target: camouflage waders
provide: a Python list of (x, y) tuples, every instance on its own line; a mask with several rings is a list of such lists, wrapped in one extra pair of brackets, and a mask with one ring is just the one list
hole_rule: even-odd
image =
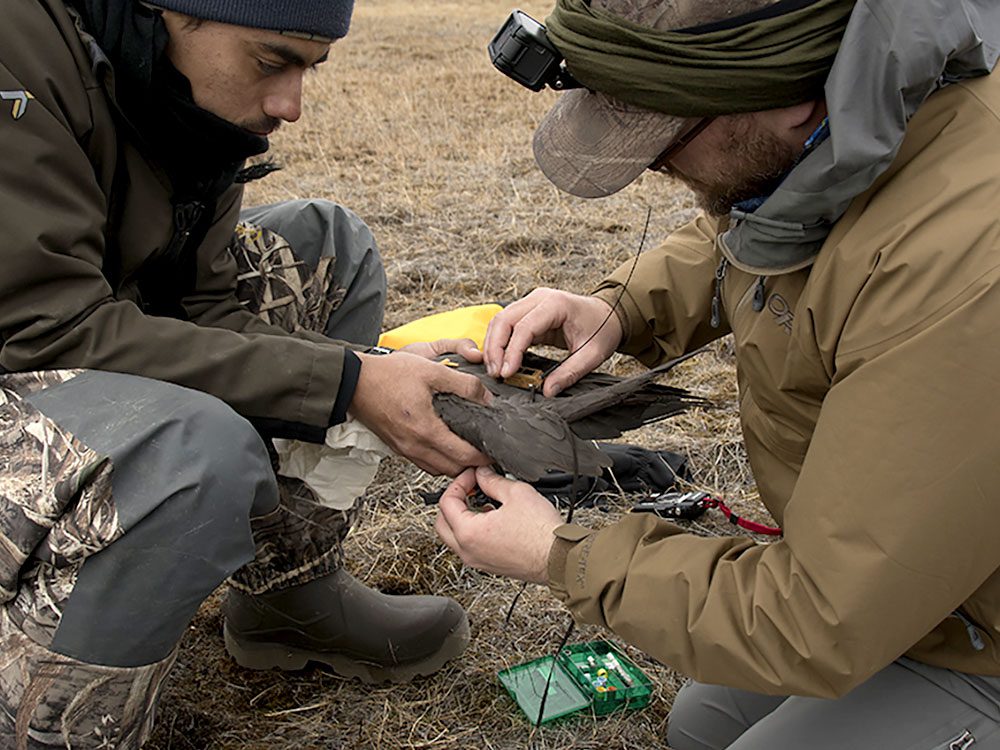
[[(342, 564), (342, 541), (359, 510), (358, 503), (345, 512), (322, 507), (302, 482), (274, 476), (270, 448), (249, 423), (215, 397), (159, 381), (109, 372), (66, 370), (0, 375), (0, 653), (0, 746), (7, 748), (138, 748), (150, 732), (158, 693), (175, 657), (178, 641), (201, 602), (226, 578), (243, 591), (259, 593), (327, 576)], [(231, 245), (240, 269), (238, 297), (268, 321), (287, 329), (373, 344), (381, 324), (386, 279), (370, 232), (355, 215), (331, 203), (302, 201), (247, 211)]]

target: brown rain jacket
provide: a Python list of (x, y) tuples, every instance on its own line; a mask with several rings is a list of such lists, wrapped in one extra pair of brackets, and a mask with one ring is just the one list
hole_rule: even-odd
[(243, 191), (235, 186), (220, 198), (213, 224), (197, 251), (197, 279), (194, 292), (180, 300), (186, 319), (150, 316), (140, 310), (136, 279), (145, 262), (168, 245), (175, 231), (167, 179), (118, 133), (112, 115), (113, 76), (108, 63), (76, 26), (60, 0), (9, 0), (0, 29), (0, 179), (2, 242), (0, 246), (0, 368), (11, 371), (85, 367), (141, 375), (201, 390), (223, 399), (241, 414), (283, 436), (321, 440), (331, 418), (344, 362), (344, 347), (315, 334), (287, 335), (241, 308), (235, 296), (235, 263), (228, 251)]
[[(721, 225), (702, 217), (641, 257), (623, 299), (624, 350), (651, 366), (730, 332), (735, 336), (742, 430), (762, 501), (785, 530), (782, 541), (762, 545), (743, 537), (703, 538), (647, 514), (637, 514), (596, 532), (572, 525), (559, 527), (549, 562), (550, 586), (580, 620), (605, 626), (659, 660), (701, 681), (774, 694), (840, 696), (903, 654), (924, 663), (975, 674), (1000, 675), (1000, 254), (1000, 74), (949, 86), (931, 97), (915, 114), (894, 163), (836, 224), (811, 268), (760, 278), (723, 263), (721, 326), (711, 327), (712, 300), (721, 257), (716, 240)], [(631, 263), (617, 270), (596, 294), (611, 303), (617, 300)]]

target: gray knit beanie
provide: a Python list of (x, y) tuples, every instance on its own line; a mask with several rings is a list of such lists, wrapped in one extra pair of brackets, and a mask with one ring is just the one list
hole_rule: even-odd
[(264, 29), (322, 40), (334, 40), (345, 36), (348, 32), (354, 0), (153, 0), (148, 4), (201, 19), (247, 27)]

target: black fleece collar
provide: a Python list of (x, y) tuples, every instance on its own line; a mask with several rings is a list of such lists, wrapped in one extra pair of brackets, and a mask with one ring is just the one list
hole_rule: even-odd
[(115, 97), (122, 116), (122, 126), (131, 131), (141, 151), (166, 172), (173, 186), (176, 200), (214, 199), (229, 187), (246, 158), (266, 152), (269, 144), (267, 138), (249, 132), (199, 107), (194, 103), (189, 81), (172, 64), (165, 53), (169, 34), (159, 12), (135, 0), (69, 0), (70, 5), (80, 13), (85, 26), (110, 61), (115, 73)]

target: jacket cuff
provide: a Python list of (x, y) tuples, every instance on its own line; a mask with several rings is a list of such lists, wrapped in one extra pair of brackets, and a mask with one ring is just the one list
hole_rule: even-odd
[(330, 418), (329, 426), (342, 423), (346, 420), (347, 412), (353, 398), (360, 375), (361, 359), (352, 351), (345, 348), (344, 353), (341, 378), (337, 395)]
[(547, 568), (550, 590), (564, 603), (568, 598), (568, 588), (566, 582), (566, 571), (568, 556), (575, 545), (593, 533), (591, 529), (574, 524), (563, 524), (553, 531), (555, 538), (550, 549)]

